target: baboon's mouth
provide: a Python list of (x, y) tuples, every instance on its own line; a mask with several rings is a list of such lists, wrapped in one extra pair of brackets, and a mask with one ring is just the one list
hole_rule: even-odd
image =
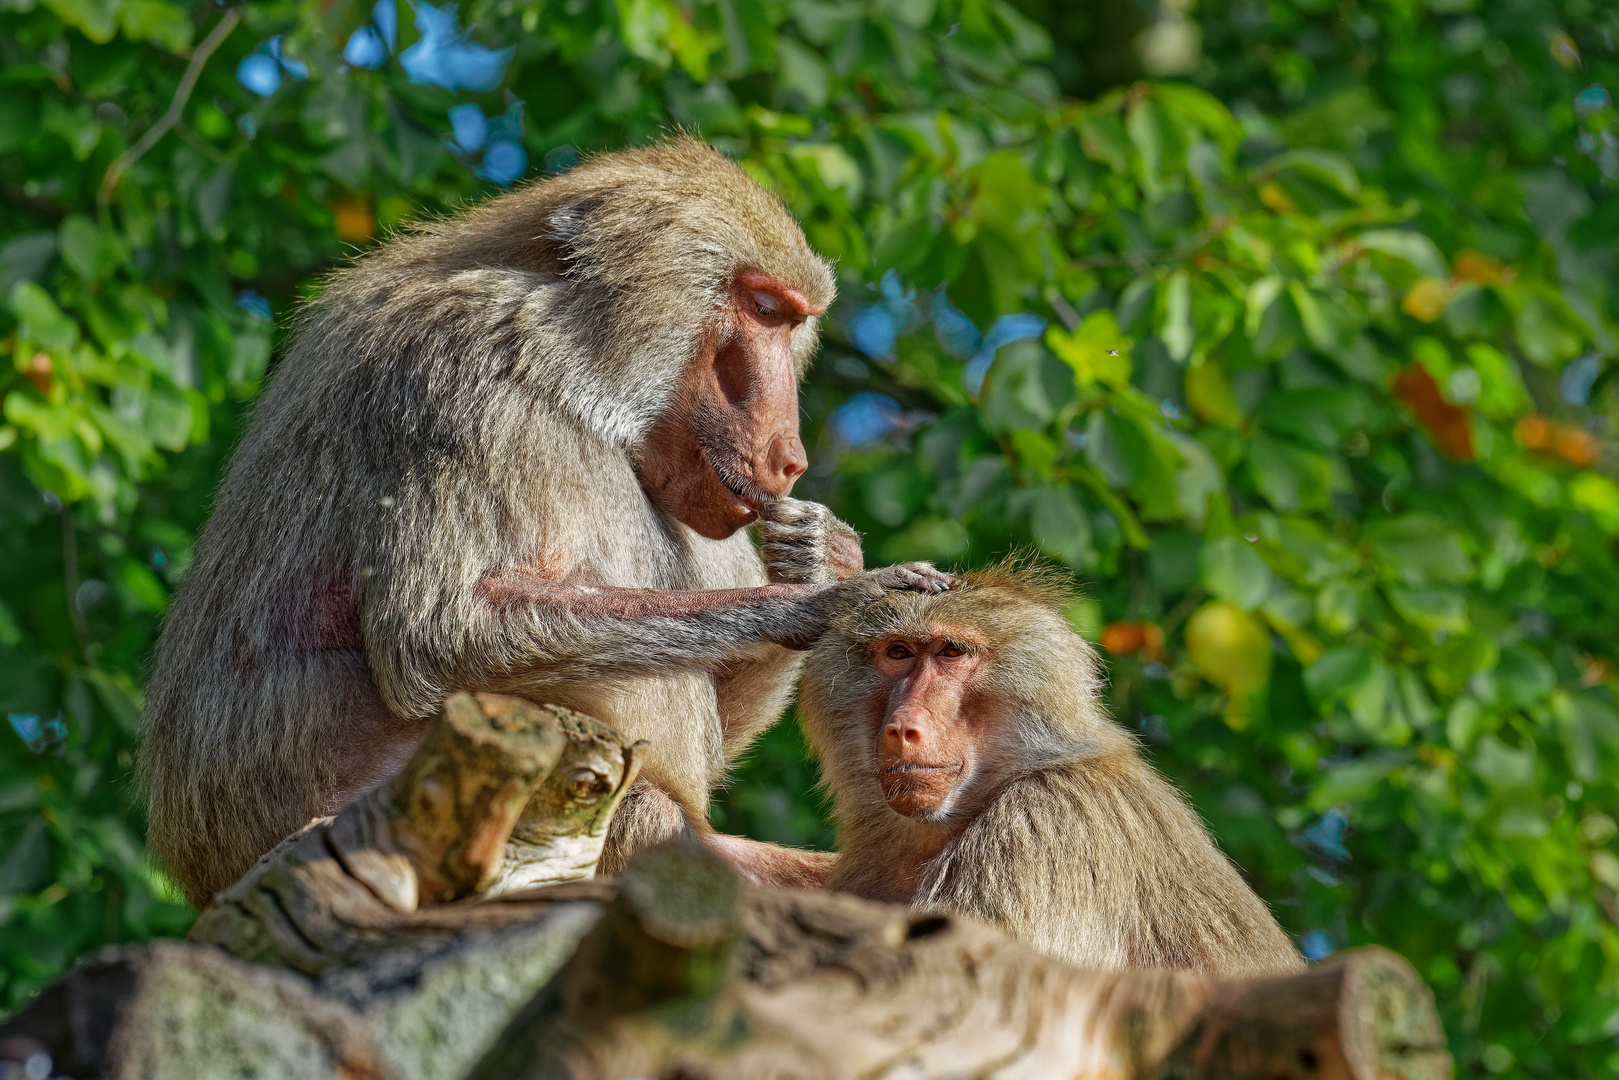
[(884, 776), (922, 775), (945, 773), (959, 773), (962, 768), (961, 764), (943, 764), (904, 763), (884, 766), (879, 769), (879, 773)]
[(742, 507), (751, 513), (757, 514), (765, 499), (745, 489), (741, 489), (725, 481), (722, 475), (720, 479), (722, 484)]
[(732, 496), (740, 509), (751, 515), (756, 515), (763, 504), (772, 500), (771, 496), (757, 488), (754, 484), (732, 473), (730, 469), (724, 468), (714, 460), (706, 447), (703, 447), (703, 457), (721, 486)]

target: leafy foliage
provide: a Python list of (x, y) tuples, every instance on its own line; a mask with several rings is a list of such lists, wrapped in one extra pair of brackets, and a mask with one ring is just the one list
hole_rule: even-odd
[[(1597, 6), (1551, 0), (1506, 4), (1208, 0), (1197, 9), (933, 0), (876, 3), (480, 0), (464, 8), (260, 0), (207, 56), (221, 9), (155, 0), (8, 0), (0, 9), (0, 332), (10, 355), (0, 436), (0, 694), (14, 730), (0, 745), (0, 992), (12, 1006), (95, 944), (182, 931), (189, 916), (143, 856), (129, 766), (141, 676), (157, 620), (287, 314), (322, 269), (412, 216), (446, 210), (517, 175), (566, 169), (579, 152), (647, 139), (677, 123), (700, 131), (780, 193), (842, 273), (844, 298), (805, 398), (820, 444), (804, 486), (864, 530), (870, 559), (973, 564), (1023, 546), (1072, 569), (1089, 590), (1071, 620), (1112, 654), (1115, 714), (1136, 727), (1310, 954), (1374, 940), (1406, 953), (1433, 983), (1464, 1067), (1539, 1076), (1603, 1076), (1618, 1066), (1619, 712), (1610, 629), (1619, 613), (1619, 496), (1612, 439), (1619, 156), (1614, 16)], [(796, 730), (781, 726), (716, 805), (717, 821), (772, 840), (828, 841)], [(177, 124), (106, 183), (108, 171), (174, 103)]]

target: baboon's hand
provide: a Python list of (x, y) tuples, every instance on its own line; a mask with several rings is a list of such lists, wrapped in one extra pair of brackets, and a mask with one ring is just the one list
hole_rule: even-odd
[(869, 571), (833, 585), (818, 588), (800, 602), (790, 626), (771, 636), (774, 643), (796, 650), (809, 649), (839, 614), (852, 608), (876, 600), (893, 591), (909, 590), (930, 594), (941, 593), (951, 588), (953, 577), (925, 562), (912, 562)]
[(762, 551), (770, 581), (774, 583), (829, 584), (850, 579), (863, 572), (863, 555), (858, 534), (822, 504), (783, 497), (766, 503), (759, 510)]
[(849, 582), (841, 588), (857, 593), (862, 599), (877, 599), (891, 591), (908, 590), (932, 594), (942, 593), (950, 588), (954, 580), (951, 575), (926, 562), (911, 562), (891, 566), (868, 572)]

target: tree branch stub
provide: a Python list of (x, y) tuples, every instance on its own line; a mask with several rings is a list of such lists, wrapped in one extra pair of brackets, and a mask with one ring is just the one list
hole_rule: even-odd
[[(345, 808), (337, 817), (317, 820), (267, 854), (257, 866), (203, 911), (190, 940), (219, 945), (244, 959), (284, 964), (314, 976), (401, 943), (521, 920), (552, 899), (503, 903), (455, 903), (498, 890), (514, 847), (525, 860), (526, 884), (589, 877), (613, 812), (637, 773), (644, 744), (627, 744), (609, 726), (567, 710), (497, 695), (453, 695), (401, 774)], [(522, 825), (525, 838), (514, 844), (513, 833)]]

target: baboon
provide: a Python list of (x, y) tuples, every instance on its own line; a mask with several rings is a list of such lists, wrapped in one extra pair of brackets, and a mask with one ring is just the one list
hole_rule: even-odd
[[(817, 344), (817, 319), (834, 298), (834, 277), (782, 205), (736, 166), (702, 143), (684, 136), (647, 149), (597, 156), (565, 174), (421, 226), (334, 273), (298, 319), (296, 339), (258, 404), (165, 622), (144, 718), (140, 771), (150, 799), (150, 842), (193, 900), (202, 903), (310, 817), (332, 813), (403, 765), (442, 700), (454, 690), (507, 692), (574, 709), (652, 743), (642, 778), (615, 820), (603, 868), (612, 872), (633, 847), (708, 828), (707, 797), (730, 763), (785, 707), (801, 650), (821, 631), (839, 588), (947, 588), (948, 578), (922, 563), (863, 575), (858, 537), (822, 507), (785, 498), (807, 465), (798, 430), (797, 384)], [(721, 852), (757, 879), (810, 883), (825, 875), (831, 857), (714, 838)], [(765, 561), (743, 529), (761, 514), (769, 519)]]
[(1060, 960), (1093, 969), (1183, 968), (1230, 976), (1301, 970), (1303, 961), (1271, 914), (1221, 852), (1182, 795), (1141, 758), (1135, 738), (1107, 717), (1098, 694), (1101, 676), (1096, 654), (1062, 617), (1063, 591), (1047, 574), (1007, 567), (958, 577), (950, 590), (935, 596), (891, 594), (841, 612), (809, 655), (798, 708), (834, 804), (840, 853), (829, 887), (879, 900), (980, 917)]

